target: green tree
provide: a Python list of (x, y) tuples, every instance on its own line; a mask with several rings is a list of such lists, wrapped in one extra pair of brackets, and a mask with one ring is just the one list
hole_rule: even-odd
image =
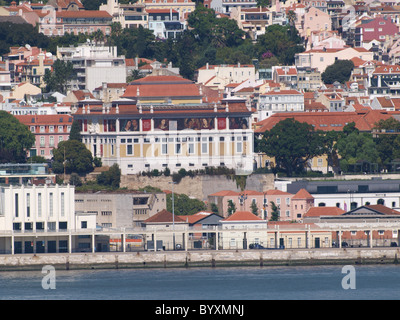
[(268, 130), (260, 137), (255, 137), (255, 148), (257, 152), (262, 152), (271, 157), (275, 157), (276, 167), (284, 171), (288, 176), (292, 176), (294, 172), (299, 173), (305, 170), (308, 160), (316, 156), (322, 155), (325, 151), (323, 137), (320, 131), (315, 132), (312, 125), (294, 120), (293, 118), (288, 118), (274, 125), (276, 126), (268, 131)]
[(172, 205), (172, 194), (167, 194), (167, 209), (169, 212), (173, 212), (177, 215), (192, 215), (196, 213), (201, 211), (206, 210), (206, 206), (203, 201), (201, 201), (197, 199), (192, 199), (188, 196), (185, 194), (178, 194), (174, 193), (174, 210), (173, 211)]
[(53, 67), (53, 71), (46, 70), (44, 77), (44, 81), (46, 84), (46, 89), (48, 92), (52, 91), (56, 91), (62, 93), (67, 93), (67, 85), (74, 75), (74, 71), (72, 63), (69, 61), (66, 62), (58, 59), (54, 62)]
[(353, 61), (349, 60), (336, 60), (332, 65), (328, 66), (325, 70), (321, 75), (321, 77), (322, 81), (326, 84), (332, 84), (336, 81), (341, 82), (339, 83), (344, 83), (349, 80), (352, 71), (354, 67)]
[(73, 172), (80, 174), (85, 174), (89, 173), (94, 170), (93, 163), (93, 158), (91, 152), (87, 149), (83, 143), (75, 140), (67, 140), (59, 143), (57, 148), (53, 149), (53, 156), (54, 160), (53, 165), (53, 169), (55, 173), (64, 173), (64, 164), (65, 166), (65, 171), (68, 175)]
[(400, 158), (400, 148), (399, 150), (400, 142), (400, 136), (397, 134), (390, 134), (390, 132), (397, 133), (395, 132), (400, 132), (400, 121), (396, 120), (396, 119), (391, 117), (391, 118), (385, 120), (381, 120), (375, 124), (374, 129), (381, 131), (385, 131), (386, 134), (380, 134), (375, 138), (376, 146), (379, 155), (380, 163), (384, 168), (389, 168), (390, 162), (396, 159)]
[(337, 151), (337, 147), (336, 144), (339, 137), (340, 136), (338, 132), (333, 130), (325, 133), (321, 133), (323, 141), (324, 149), (324, 153), (327, 157), (327, 166), (332, 168), (334, 172), (338, 172), (340, 166), (339, 163), (339, 159)]
[(5, 163), (9, 162), (14, 163), (25, 163), (27, 159), (27, 151), (31, 148), (35, 141), (35, 136), (30, 131), (27, 126), (19, 122), (14, 116), (9, 113), (5, 111), (0, 111), (0, 163)]
[(254, 215), (258, 216), (258, 209), (257, 205), (255, 201), (252, 201), (251, 206), (251, 211)]
[(271, 216), (270, 221), (278, 221), (280, 220), (280, 216), (279, 212), (280, 208), (279, 204), (278, 206), (272, 201), (270, 202), (271, 206)]
[(211, 212), (212, 212), (218, 215), (219, 214), (219, 210), (218, 207), (215, 203), (211, 203)]
[(256, 44), (255, 49), (258, 54), (258, 60), (262, 59), (263, 54), (268, 51), (272, 53), (279, 61), (281, 64), (288, 65), (292, 65), (294, 62), (296, 52), (297, 53), (303, 52), (305, 49), (303, 45), (302, 46), (303, 41), (294, 26), (283, 26), (275, 24), (270, 26), (266, 28), (265, 34), (259, 36)]
[(228, 215), (229, 216), (236, 212), (236, 207), (235, 203), (231, 200), (228, 200), (228, 207), (227, 211)]
[(75, 140), (80, 142), (82, 141), (81, 134), (81, 128), (80, 123), (76, 120), (74, 120), (72, 124), (69, 136), (69, 140)]
[(121, 175), (121, 171), (118, 165), (119, 164), (113, 164), (109, 169), (108, 171), (103, 172), (99, 175), (97, 177), (97, 183), (101, 185), (109, 186), (113, 189), (118, 189), (120, 185)]
[(70, 175), (70, 179), (69, 181), (70, 185), (72, 185), (76, 187), (78, 187), (82, 186), (82, 182), (78, 174), (77, 173), (73, 173)]
[[(354, 165), (360, 161), (364, 161), (370, 163), (376, 163), (380, 162), (379, 155), (374, 141), (371, 134), (367, 133), (359, 133), (358, 131), (354, 131), (348, 135), (340, 138), (337, 143), (337, 148), (338, 152), (341, 157), (340, 165), (342, 170), (346, 172), (349, 168), (349, 165)], [(362, 171), (369, 171), (369, 168), (363, 168)]]

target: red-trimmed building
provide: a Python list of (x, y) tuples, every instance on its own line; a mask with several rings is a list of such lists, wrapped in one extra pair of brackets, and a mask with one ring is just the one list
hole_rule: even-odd
[(123, 174), (135, 174), (143, 171), (162, 170), (168, 167), (172, 172), (182, 169), (191, 170), (222, 166), (234, 169), (241, 172), (251, 172), (253, 168), (253, 131), (251, 127), (252, 111), (242, 99), (229, 99), (205, 104), (203, 94), (196, 84), (181, 77), (161, 76), (149, 76), (129, 84), (122, 98), (106, 105), (97, 100), (80, 101), (73, 117), (81, 123), (83, 141), (94, 156), (100, 157), (105, 165), (119, 164)]
[(400, 218), (400, 212), (380, 204), (375, 205), (366, 205), (347, 211), (341, 209), (336, 207), (321, 207), (311, 208), (305, 216), (306, 223), (314, 223), (326, 229), (332, 229), (332, 237), (335, 246), (350, 247), (386, 247), (399, 245), (399, 237), (398, 237)]
[(15, 116), (21, 123), (26, 125), (36, 138), (34, 146), (29, 151), (28, 157), (35, 156), (41, 156), (47, 159), (51, 159), (53, 155), (52, 150), (58, 147), (58, 143), (69, 139), (69, 135), (73, 120), (72, 116), (64, 114), (58, 115), (17, 115)]
[(230, 190), (224, 190), (208, 195), (208, 202), (216, 204), (220, 213), (226, 218), (228, 215), (228, 204), (230, 201), (234, 204), (237, 211), (252, 211), (252, 205), (257, 207), (258, 211), (258, 216), (265, 220), (270, 220), (272, 217), (273, 205), (277, 207), (279, 219), (281, 221), (301, 221), (304, 215), (310, 208), (314, 206), (314, 197), (304, 189), (300, 189), (296, 194), (286, 192), (279, 190), (269, 190), (261, 192), (252, 190), (245, 190), (241, 192), (238, 192)]

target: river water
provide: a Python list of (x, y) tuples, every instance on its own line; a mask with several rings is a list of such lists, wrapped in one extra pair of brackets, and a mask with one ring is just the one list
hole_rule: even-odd
[[(55, 270), (51, 279), (46, 277), (51, 274), (34, 271), (0, 272), (0, 300), (7, 300), (172, 300), (351, 300), (355, 299), (359, 300), (400, 299), (400, 265), (360, 265), (354, 267), (349, 279), (350, 273), (344, 271), (343, 266), (264, 267), (253, 267), (152, 269), (87, 270)], [(345, 289), (343, 283), (351, 284), (354, 288)]]

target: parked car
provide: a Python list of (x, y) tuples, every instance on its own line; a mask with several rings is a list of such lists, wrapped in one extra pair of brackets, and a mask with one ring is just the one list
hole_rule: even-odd
[(249, 245), (249, 249), (265, 249), (263, 246), (257, 243), (253, 244), (251, 244)]

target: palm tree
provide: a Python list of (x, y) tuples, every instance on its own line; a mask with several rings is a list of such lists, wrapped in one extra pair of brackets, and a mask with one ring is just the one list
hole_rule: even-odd
[(292, 10), (289, 10), (287, 14), (287, 18), (289, 23), (289, 26), (294, 27), (295, 25), (295, 23), (297, 19), (296, 13)]

